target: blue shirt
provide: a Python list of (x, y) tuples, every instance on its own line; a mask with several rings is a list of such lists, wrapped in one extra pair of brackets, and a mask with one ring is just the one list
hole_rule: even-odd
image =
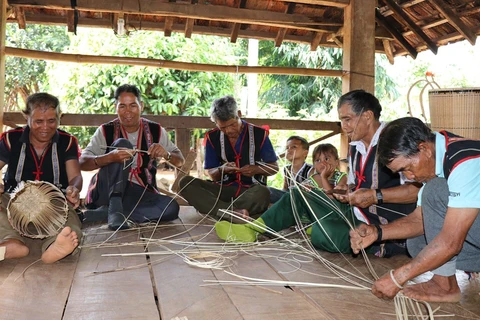
[[(208, 142), (205, 147), (205, 157), (204, 168), (209, 169), (218, 167), (222, 165), (221, 159), (217, 157), (216, 153), (214, 149)], [(271, 142), (268, 136), (267, 136), (260, 151), (261, 157), (263, 162), (268, 163), (275, 162), (277, 161), (277, 157)], [(248, 131), (243, 129), (235, 144), (235, 151), (240, 154), (241, 152), (240, 148), (243, 137), (246, 133)], [(246, 125), (246, 122), (242, 120), (242, 124)]]

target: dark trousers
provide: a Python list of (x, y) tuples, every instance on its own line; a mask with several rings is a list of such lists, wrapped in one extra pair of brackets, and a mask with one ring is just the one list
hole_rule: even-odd
[[(407, 248), (412, 257), (417, 256), (440, 232), (443, 227), (448, 206), (449, 190), (446, 179), (442, 178), (434, 178), (425, 184), (422, 194), (422, 211), (424, 227), (424, 235), (407, 240)], [(480, 272), (480, 215), (478, 215), (468, 233), (461, 252), (443, 265), (433, 271), (433, 273), (443, 276), (449, 276), (454, 275), (457, 269), (472, 272)]]
[[(179, 205), (173, 198), (150, 191), (141, 186), (131, 182), (128, 180), (131, 160), (124, 163), (112, 163), (101, 168), (97, 174), (93, 177), (89, 188), (88, 205), (89, 208), (104, 206), (109, 204), (110, 197), (114, 194), (121, 196), (123, 205), (123, 212), (126, 217), (130, 215), (130, 220), (140, 223), (154, 220), (169, 221), (177, 218), (179, 211)], [(133, 148), (132, 144), (127, 140), (122, 138), (115, 141), (111, 147)]]
[(180, 194), (194, 207), (202, 214), (207, 214), (219, 218), (223, 216), (223, 212), (217, 210), (224, 209), (230, 208), (234, 200), (233, 209), (247, 209), (251, 217), (257, 216), (267, 209), (270, 201), (270, 192), (264, 185), (255, 184), (247, 188), (242, 187), (238, 197), (236, 195), (238, 191), (238, 186), (225, 186), (209, 181), (203, 180), (189, 176), (185, 176), (180, 181)]

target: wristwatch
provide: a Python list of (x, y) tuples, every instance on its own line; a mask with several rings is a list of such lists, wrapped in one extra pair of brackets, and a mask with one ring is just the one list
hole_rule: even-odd
[(379, 205), (383, 204), (383, 195), (381, 191), (381, 189), (376, 189), (376, 193), (377, 203)]

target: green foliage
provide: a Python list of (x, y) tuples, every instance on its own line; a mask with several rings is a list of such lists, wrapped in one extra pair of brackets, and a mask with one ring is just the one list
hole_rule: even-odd
[[(289, 116), (304, 118), (313, 117), (317, 118), (322, 115), (328, 114), (335, 105), (342, 92), (342, 83), (339, 77), (311, 77), (291, 75), (261, 75), (262, 93), (261, 98), (264, 108), (271, 108), (271, 105), (283, 105), (288, 111)], [(333, 48), (319, 48), (313, 52), (305, 45), (299, 45), (285, 42), (280, 48), (273, 48), (273, 42), (262, 41), (259, 48), (261, 59), (260, 64), (274, 66), (326, 69), (340, 69), (342, 65), (342, 50)], [(376, 76), (376, 95), (380, 100), (385, 99), (393, 100), (398, 96), (393, 79), (387, 75), (384, 66), (387, 60), (384, 56), (377, 55), (375, 68)]]
[[(64, 100), (68, 102), (68, 111), (78, 113), (114, 113), (114, 92), (117, 87), (125, 83), (135, 84), (140, 89), (145, 107), (144, 114), (207, 116), (212, 101), (216, 98), (232, 92), (234, 77), (226, 73), (195, 72), (160, 68), (118, 65), (75, 65), (67, 72), (68, 78), (60, 80)], [(73, 37), (70, 52), (86, 51), (90, 54), (96, 54), (116, 56), (125, 56), (197, 63), (206, 63), (230, 65), (237, 63), (233, 48), (226, 38), (206, 37), (197, 36), (187, 40), (182, 34), (175, 34), (170, 37), (163, 37), (161, 33), (155, 32), (136, 32), (125, 38), (116, 38), (109, 30), (100, 32), (97, 36), (86, 36), (82, 33), (89, 33), (89, 30), (82, 30), (80, 37)], [(81, 143), (90, 137), (84, 137), (82, 132), (78, 132)], [(52, 69), (52, 73), (61, 72), (57, 69)], [(196, 135), (200, 135), (200, 130), (195, 130)]]
[[(5, 89), (7, 102), (6, 107), (7, 110), (17, 110), (23, 108), (26, 98), (31, 94), (43, 90), (48, 90), (46, 67), (47, 64), (45, 60), (29, 59), (6, 56), (6, 78)], [(61, 52), (69, 43), (69, 39), (64, 28), (51, 26), (32, 25), (28, 24), (25, 30), (19, 29), (17, 24), (8, 24), (6, 30), (6, 45), (11, 47), (35, 50)], [(23, 101), (18, 101), (19, 95)]]
[[(341, 79), (330, 77), (311, 77), (292, 75), (262, 75), (261, 80), (263, 93), (260, 97), (264, 105), (273, 104), (285, 105), (289, 111), (289, 116), (301, 116), (301, 117), (318, 112), (327, 114), (341, 92)], [(260, 60), (258, 64), (272, 66), (308, 68), (341, 69), (341, 60), (341, 51), (337, 49), (320, 49), (312, 53), (307, 46), (288, 43), (284, 43), (280, 48), (274, 48), (272, 41), (261, 41), (259, 51)]]

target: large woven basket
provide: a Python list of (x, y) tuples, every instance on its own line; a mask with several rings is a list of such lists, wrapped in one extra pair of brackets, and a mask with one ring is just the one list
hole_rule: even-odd
[(15, 230), (25, 237), (41, 239), (57, 235), (64, 227), (67, 220), (69, 210), (67, 201), (63, 193), (54, 185), (50, 183), (42, 181), (28, 181), (19, 183), (13, 192), (7, 207), (7, 211), (9, 222)]
[(445, 130), (467, 138), (480, 139), (480, 88), (457, 88), (453, 89), (441, 89), (429, 91), (429, 100), (431, 127), (433, 131)]

